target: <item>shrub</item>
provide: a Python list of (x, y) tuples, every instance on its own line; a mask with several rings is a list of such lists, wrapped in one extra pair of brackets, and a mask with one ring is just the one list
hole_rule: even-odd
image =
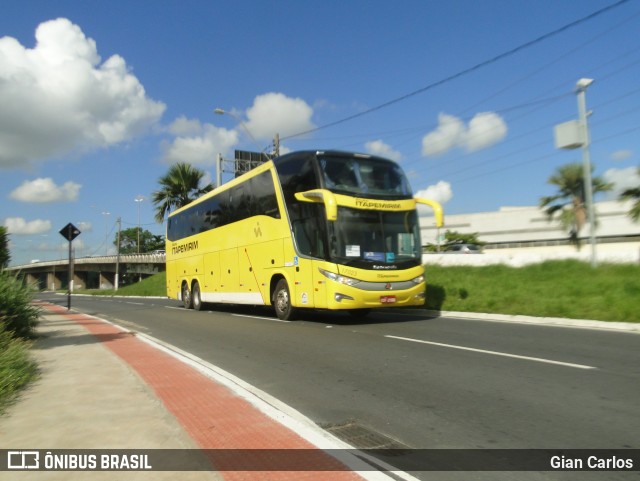
[(41, 310), (32, 304), (32, 292), (30, 288), (23, 286), (20, 281), (5, 271), (0, 271), (0, 335), (0, 413), (14, 399), (18, 391), (37, 376), (37, 365), (29, 357), (29, 343), (26, 339), (33, 337), (36, 324)]
[(2, 331), (6, 331), (12, 333), (14, 337), (25, 338), (29, 338), (33, 336), (33, 332), (38, 320), (40, 313), (40, 309), (32, 304), (32, 290), (22, 285), (20, 281), (6, 271), (0, 272), (0, 291), (2, 294), (0, 297), (0, 323)]
[(0, 413), (2, 413), (7, 405), (14, 399), (18, 391), (31, 381), (37, 377), (37, 365), (29, 357), (29, 342), (21, 339), (14, 338), (11, 333), (4, 330), (2, 324), (0, 324)]

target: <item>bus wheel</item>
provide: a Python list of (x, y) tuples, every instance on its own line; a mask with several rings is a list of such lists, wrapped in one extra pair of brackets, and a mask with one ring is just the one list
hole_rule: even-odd
[(282, 320), (288, 320), (295, 314), (295, 308), (292, 307), (290, 293), (286, 279), (281, 279), (277, 284), (273, 297), (273, 301), (275, 312), (278, 318)]
[(191, 295), (192, 301), (192, 305), (195, 310), (200, 311), (202, 308), (201, 293), (199, 285), (200, 284), (196, 281), (193, 286)]
[(183, 304), (186, 309), (190, 309), (193, 307), (192, 300), (191, 292), (188, 287), (188, 286), (185, 282), (182, 287), (182, 300)]

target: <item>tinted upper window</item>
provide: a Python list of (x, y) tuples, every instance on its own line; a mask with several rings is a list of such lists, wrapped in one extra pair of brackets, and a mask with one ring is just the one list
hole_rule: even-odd
[(361, 196), (378, 197), (401, 197), (412, 198), (412, 193), (409, 183), (400, 167), (396, 164), (387, 160), (378, 158), (323, 156), (318, 159), (322, 175), (324, 187), (335, 192)]
[(244, 182), (219, 193), (168, 218), (167, 238), (173, 241), (242, 220), (252, 216), (265, 215), (275, 218), (280, 218), (276, 194), (271, 171), (266, 171)]

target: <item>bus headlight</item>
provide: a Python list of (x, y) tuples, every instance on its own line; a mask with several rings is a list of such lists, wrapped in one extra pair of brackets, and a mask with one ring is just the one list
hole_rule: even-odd
[(326, 277), (336, 282), (350, 286), (354, 286), (362, 281), (355, 279), (337, 274), (327, 271), (323, 269), (319, 268), (320, 273)]
[(412, 278), (412, 282), (416, 284), (417, 285), (423, 282), (424, 282), (425, 278), (424, 275), (422, 275), (417, 277), (413, 279)]

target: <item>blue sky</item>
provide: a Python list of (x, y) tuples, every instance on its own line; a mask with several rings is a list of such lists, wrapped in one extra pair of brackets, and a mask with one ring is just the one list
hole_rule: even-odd
[[(397, 160), (409, 174), (414, 191), (442, 201), (448, 214), (497, 210), (502, 206), (536, 205), (540, 197), (555, 192), (546, 182), (557, 166), (581, 159), (580, 151), (555, 149), (553, 126), (577, 118), (576, 81), (583, 77), (595, 79), (586, 94), (590, 111), (591, 155), (596, 174), (616, 183), (617, 190), (639, 182), (635, 169), (640, 163), (640, 0), (630, 0), (546, 39), (546, 35), (617, 2), (613, 0), (569, 0), (311, 1), (71, 1), (3, 1), (0, 34), (0, 220), (10, 230), (12, 264), (66, 257), (65, 241), (57, 232), (70, 221), (83, 230), (75, 242), (77, 256), (110, 253), (118, 216), (125, 229), (139, 224), (155, 233), (164, 233), (164, 226), (155, 222), (150, 195), (172, 162), (189, 161), (215, 178), (214, 158), (218, 152), (231, 160), (234, 149), (253, 150), (269, 146), (275, 132), (283, 136), (282, 150), (339, 149), (380, 154)], [(529, 46), (493, 62), (486, 62), (529, 42)], [(219, 116), (212, 112), (217, 106), (232, 114)], [(418, 91), (383, 108), (375, 108)]]

